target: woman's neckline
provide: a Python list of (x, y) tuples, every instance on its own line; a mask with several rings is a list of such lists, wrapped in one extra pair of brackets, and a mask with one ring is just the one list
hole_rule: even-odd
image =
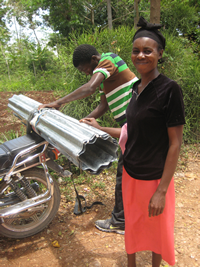
[(158, 73), (158, 75), (146, 84), (143, 86), (142, 91), (141, 89), (141, 85), (142, 87), (141, 82), (142, 80), (141, 79), (139, 80), (140, 82), (137, 87), (137, 94), (139, 95), (150, 83), (159, 77), (161, 73)]

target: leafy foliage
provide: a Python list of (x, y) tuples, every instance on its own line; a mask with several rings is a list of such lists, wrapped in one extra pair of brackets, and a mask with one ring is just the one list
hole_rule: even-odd
[(5, 16), (8, 10), (8, 8), (4, 5), (4, 1), (2, 0), (0, 0), (0, 42), (4, 44), (5, 43), (8, 41), (9, 41), (10, 37), (8, 29), (6, 25), (6, 21)]
[(180, 34), (186, 37), (190, 40), (190, 43), (193, 48), (194, 52), (196, 52), (200, 59), (200, 27), (199, 29), (200, 21), (200, 14), (198, 11), (200, 10), (200, 6), (199, 1), (192, 1), (186, 0), (182, 1), (178, 0), (173, 0), (175, 1), (162, 1), (161, 17), (161, 21), (167, 31), (171, 33), (176, 36)]
[(85, 14), (84, 1), (76, 0), (74, 0), (72, 4), (71, 1), (55, 0), (44, 0), (43, 3), (43, 8), (49, 10), (48, 14), (43, 16), (44, 20), (45, 19), (46, 24), (53, 27), (54, 31), (59, 31), (64, 36), (66, 36), (71, 32), (76, 29), (84, 29), (84, 16)]
[[(134, 29), (123, 26), (111, 31), (107, 30), (84, 33), (77, 38), (77, 33), (71, 33), (65, 41), (65, 45), (57, 44), (55, 48), (56, 54), (48, 50), (48, 47), (42, 48), (26, 42), (21, 42), (21, 50), (17, 50), (15, 46), (11, 46), (8, 55), (7, 54), (10, 63), (11, 75), (11, 82), (6, 75), (4, 60), (0, 58), (1, 77), (0, 90), (14, 91), (35, 90), (53, 90), (59, 93), (59, 97), (66, 95), (87, 82), (90, 77), (82, 74), (75, 69), (72, 63), (72, 57), (74, 49), (79, 45), (84, 43), (88, 43), (95, 46), (99, 53), (111, 51), (120, 55), (127, 63), (130, 69), (135, 73), (135, 69), (131, 61), (132, 38), (134, 34)], [(200, 64), (198, 59), (193, 52), (189, 41), (185, 38), (177, 36), (164, 32), (167, 42), (166, 49), (164, 53), (164, 63), (159, 67), (161, 72), (170, 78), (176, 80), (182, 88), (184, 96), (186, 117), (187, 122), (184, 128), (184, 140), (188, 142), (200, 141), (200, 79), (199, 75), (200, 71)], [(95, 94), (85, 99), (72, 102), (63, 107), (63, 112), (75, 118), (80, 119), (88, 115), (99, 103), (100, 97), (98, 89)], [(115, 122), (111, 113), (107, 112), (103, 117), (99, 119), (100, 123), (106, 126), (118, 126)], [(34, 73), (33, 62), (36, 70)]]
[(161, 68), (161, 72), (172, 79), (176, 81), (182, 87), (184, 99), (186, 119), (186, 124), (184, 128), (184, 140), (188, 142), (192, 142), (200, 139), (200, 127), (199, 129), (200, 121), (200, 79), (199, 75), (200, 71), (200, 64), (198, 59), (193, 52), (189, 44), (189, 42), (186, 38), (174, 37), (173, 35), (167, 34), (166, 37), (167, 42), (166, 49), (164, 55), (165, 61)]
[[(97, 27), (103, 29), (107, 27), (107, 0), (96, 1), (98, 0), (91, 0), (83, 1), (77, 0), (72, 2), (70, 1), (59, 0), (59, 1), (52, 0), (50, 1), (44, 0), (42, 3), (42, 8), (49, 10), (49, 13), (43, 16), (44, 20), (49, 26), (53, 27), (54, 31), (59, 31), (60, 34), (66, 37), (75, 30), (80, 33), (82, 33), (86, 30), (93, 30)], [(126, 25), (133, 25), (134, 13), (134, 0), (125, 1), (125, 0), (117, 1), (119, 0), (114, 0), (111, 2), (112, 6), (112, 13), (113, 27), (115, 28), (119, 26)]]
[[(106, 0), (79, 0), (71, 1), (39, 0), (35, 1), (25, 0), (9, 0), (5, 9), (2, 5), (4, 1), (0, 1), (0, 11), (1, 35), (0, 42), (1, 46), (0, 61), (0, 91), (12, 91), (21, 92), (31, 90), (55, 90), (60, 97), (71, 92), (88, 81), (89, 78), (77, 71), (72, 64), (72, 57), (74, 49), (80, 44), (87, 43), (95, 46), (99, 53), (111, 51), (120, 55), (134, 73), (135, 69), (131, 61), (132, 38), (134, 34), (133, 24), (134, 16), (134, 0), (112, 0), (113, 31), (108, 31), (107, 26), (107, 15)], [(199, 45), (199, 17), (200, 5), (199, 0), (169, 0), (162, 0), (161, 5), (161, 21), (165, 27), (164, 34), (167, 40), (166, 50), (164, 54), (165, 60), (164, 64), (160, 67), (160, 71), (178, 82), (182, 87), (184, 96), (187, 122), (184, 132), (184, 139), (189, 142), (199, 139), (200, 126), (199, 105), (200, 99), (199, 62), (198, 57), (200, 52)], [(47, 11), (42, 15), (46, 23), (54, 29), (48, 44), (41, 46), (38, 40), (36, 43), (23, 36), (18, 35), (16, 42), (8, 45), (9, 36), (5, 24), (5, 15), (8, 9), (10, 17), (15, 16), (19, 24), (23, 27), (28, 25), (34, 31), (41, 22), (34, 20), (35, 15), (39, 15), (40, 8)], [(98, 89), (95, 94), (83, 100), (73, 102), (63, 107), (63, 112), (78, 119), (87, 115), (98, 105), (100, 98)], [(149, 10), (150, 6), (150, 0), (141, 0), (139, 4), (139, 13), (149, 21), (150, 14)], [(117, 126), (111, 114), (107, 112), (99, 121), (106, 126)]]

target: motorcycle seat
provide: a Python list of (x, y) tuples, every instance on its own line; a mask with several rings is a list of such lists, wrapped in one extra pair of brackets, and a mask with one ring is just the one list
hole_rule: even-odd
[[(30, 147), (43, 141), (44, 141), (44, 139), (35, 133), (31, 133), (26, 135), (25, 135), (18, 138), (7, 141), (1, 145), (0, 146), (0, 170), (3, 170), (11, 166), (14, 159), (17, 154), (21, 151)], [(40, 148), (40, 149), (41, 150), (43, 147)]]

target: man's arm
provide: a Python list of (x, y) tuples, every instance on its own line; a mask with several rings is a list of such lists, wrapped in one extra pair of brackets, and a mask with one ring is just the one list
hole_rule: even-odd
[(96, 119), (102, 116), (109, 108), (106, 98), (106, 96), (105, 95), (101, 95), (101, 101), (99, 105), (88, 115), (87, 114), (86, 118), (94, 118)]
[(62, 98), (55, 101), (51, 103), (42, 105), (39, 106), (38, 109), (49, 107), (50, 108), (54, 108), (59, 109), (63, 103), (64, 104), (65, 104), (75, 100), (82, 99), (94, 93), (97, 87), (99, 87), (101, 83), (104, 79), (104, 75), (102, 73), (98, 72), (99, 73), (95, 73), (91, 78), (89, 82), (83, 85), (71, 93), (67, 95)]

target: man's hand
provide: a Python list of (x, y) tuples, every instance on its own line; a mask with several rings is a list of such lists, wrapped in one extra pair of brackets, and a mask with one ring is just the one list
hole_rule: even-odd
[(101, 127), (97, 122), (95, 119), (96, 118), (84, 118), (79, 121), (82, 122), (83, 122), (94, 127), (98, 129), (102, 128)]
[(56, 102), (51, 102), (53, 103), (39, 105), (38, 110), (45, 108), (54, 108), (58, 110), (59, 110), (59, 109), (61, 106), (61, 104), (59, 104), (55, 101)]

